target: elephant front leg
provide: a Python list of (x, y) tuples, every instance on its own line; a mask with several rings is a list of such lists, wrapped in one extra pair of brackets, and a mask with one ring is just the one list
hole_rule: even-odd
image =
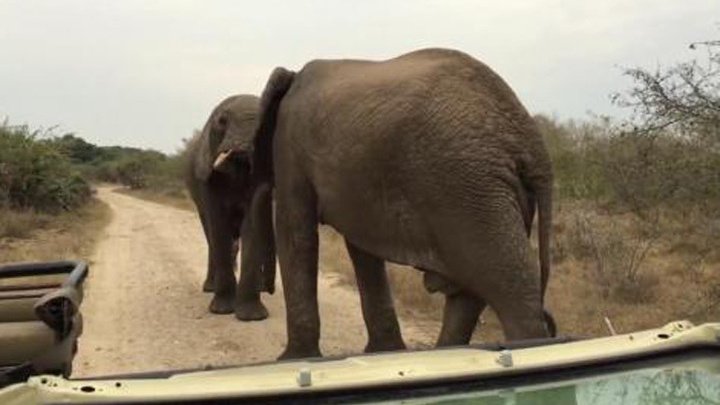
[(208, 242), (208, 251), (207, 266), (206, 277), (203, 283), (202, 288), (203, 292), (214, 292), (214, 262), (212, 249), (210, 247), (210, 238), (211, 236), (208, 222), (204, 213), (202, 209), (198, 204), (198, 210), (203, 232)]
[[(258, 286), (260, 282), (261, 272), (261, 265), (256, 263), (242, 265), (238, 285), (234, 310), (236, 318), (242, 321), (254, 321), (266, 319), (269, 315), (268, 311), (264, 304), (262, 303)], [(251, 255), (243, 247), (242, 262), (246, 257)]]
[(406, 349), (398, 322), (383, 260), (364, 251), (351, 244), (346, 239), (346, 245), (354, 268), (360, 296), (363, 316), (368, 332), (368, 343), (364, 352), (389, 351)]
[(212, 265), (214, 288), (213, 287), (214, 295), (210, 305), (210, 312), (220, 314), (228, 314), (234, 312), (235, 286), (235, 281), (234, 270), (237, 250), (233, 248), (234, 239), (232, 229), (232, 225), (218, 215), (218, 218), (213, 218), (211, 225), (210, 256)]
[(262, 320), (268, 318), (268, 312), (266, 307), (262, 304), (260, 296), (260, 287), (262, 274), (263, 258), (263, 251), (262, 247), (257, 239), (258, 235), (251, 218), (246, 217), (243, 223), (241, 232), (242, 238), (242, 249), (240, 274), (237, 291), (234, 311), (237, 319), (244, 321)]
[(320, 323), (317, 297), (318, 251), (317, 216), (315, 209), (315, 199), (310, 197), (310, 191), (306, 189), (297, 190), (290, 189), (286, 195), (279, 195), (276, 208), (277, 247), (284, 295), (286, 306), (287, 338), (286, 348), (279, 358), (284, 359), (315, 357), (322, 356), (319, 349)]
[(437, 347), (464, 345), (469, 343), (478, 320), (480, 314), (486, 305), (484, 301), (476, 298), (469, 294), (460, 291), (453, 294), (446, 294), (442, 328), (436, 344)]

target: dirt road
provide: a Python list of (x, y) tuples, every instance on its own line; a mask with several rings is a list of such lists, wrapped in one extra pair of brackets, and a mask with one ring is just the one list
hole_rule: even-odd
[[(285, 310), (281, 291), (262, 297), (270, 312), (270, 318), (261, 322), (245, 323), (237, 321), (232, 315), (213, 315), (207, 311), (210, 295), (201, 292), (207, 249), (199, 222), (194, 213), (138, 199), (114, 192), (109, 188), (100, 188), (97, 195), (112, 208), (113, 217), (91, 260), (91, 272), (86, 284), (86, 293), (82, 308), (85, 326), (74, 366), (74, 377), (236, 364), (273, 360), (279, 355), (285, 344)], [(319, 288), (322, 329), (321, 348), (326, 356), (361, 352), (366, 342), (366, 334), (360, 311), (358, 294), (355, 290), (338, 284), (331, 275), (324, 273), (321, 268)], [(401, 320), (404, 338), (412, 346), (423, 346), (431, 343), (438, 330), (416, 325), (410, 320)]]

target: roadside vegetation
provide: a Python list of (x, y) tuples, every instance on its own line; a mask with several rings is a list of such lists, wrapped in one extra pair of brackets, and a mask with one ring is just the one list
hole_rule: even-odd
[(92, 198), (91, 186), (78, 168), (59, 145), (57, 138), (47, 131), (32, 131), (26, 126), (11, 126), (6, 122), (0, 125), (0, 262), (11, 262), (41, 260), (57, 260), (88, 257), (98, 233), (109, 219), (109, 208)]
[(69, 133), (52, 141), (70, 160), (75, 167), (82, 173), (83, 177), (93, 182), (101, 182), (118, 184), (130, 190), (152, 190), (156, 193), (182, 197), (184, 191), (181, 179), (182, 158), (179, 154), (169, 156), (161, 152), (130, 147), (114, 146), (106, 147), (94, 145)]
[(13, 125), (6, 121), (0, 123), (0, 263), (89, 257), (95, 240), (110, 217), (110, 209), (94, 198), (92, 184), (107, 183), (117, 184), (125, 192), (150, 196), (167, 203), (186, 201), (184, 187), (181, 180), (182, 160), (180, 154), (169, 156), (157, 151), (117, 146), (97, 146), (73, 134), (57, 134), (52, 130), (34, 130), (26, 125)]

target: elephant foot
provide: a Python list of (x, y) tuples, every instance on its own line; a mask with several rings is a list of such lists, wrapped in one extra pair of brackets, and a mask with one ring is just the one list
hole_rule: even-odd
[(266, 319), (269, 316), (268, 311), (264, 305), (260, 300), (254, 300), (256, 301), (251, 301), (239, 303), (234, 307), (235, 316), (238, 320), (245, 321), (257, 321)]
[(550, 337), (556, 337), (557, 335), (557, 327), (556, 323), (552, 314), (549, 310), (545, 309), (543, 312), (544, 321), (545, 321), (548, 332)]
[(234, 312), (234, 296), (226, 296), (215, 295), (210, 304), (210, 312), (216, 314), (229, 314)]
[(319, 347), (315, 347), (311, 349), (299, 348), (301, 349), (294, 349), (287, 347), (283, 352), (278, 358), (278, 360), (290, 360), (294, 359), (315, 358), (322, 357)]
[(202, 289), (203, 292), (214, 292), (214, 281), (209, 279), (206, 279), (203, 284)]

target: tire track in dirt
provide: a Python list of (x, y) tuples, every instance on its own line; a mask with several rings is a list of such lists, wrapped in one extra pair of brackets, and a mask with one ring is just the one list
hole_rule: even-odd
[[(84, 317), (84, 331), (80, 339), (78, 355), (75, 359), (73, 377), (85, 377), (97, 375), (242, 364), (275, 360), (285, 345), (285, 312), (281, 289), (273, 295), (262, 295), (270, 313), (270, 319), (249, 323), (236, 321), (232, 315), (212, 315), (207, 309), (211, 296), (201, 292), (207, 249), (199, 222), (194, 213), (116, 193), (104, 186), (98, 190), (98, 197), (112, 208), (113, 216), (92, 258), (82, 309)], [(325, 355), (341, 355), (361, 352), (367, 339), (361, 315), (358, 294), (354, 289), (339, 285), (332, 276), (324, 275), (321, 268), (319, 293), (322, 327), (321, 347)], [(403, 334), (411, 346), (426, 346), (433, 341), (438, 327), (416, 324), (411, 320), (402, 320)]]

